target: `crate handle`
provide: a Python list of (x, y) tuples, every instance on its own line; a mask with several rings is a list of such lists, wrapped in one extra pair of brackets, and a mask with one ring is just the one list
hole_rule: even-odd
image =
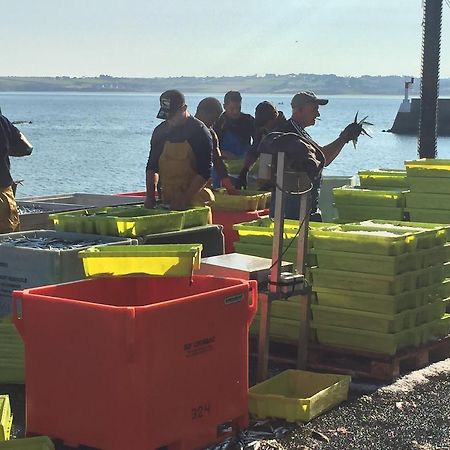
[(257, 281), (255, 280), (251, 280), (247, 283), (249, 283), (249, 301), (250, 299), (249, 308), (249, 312), (248, 323), (250, 323), (253, 319), (255, 315), (257, 310), (258, 298), (258, 288)]
[(15, 326), (22, 338), (24, 337), (23, 318), (23, 310), (22, 303), (23, 299), (21, 293), (14, 291), (12, 301), (12, 316), (13, 322)]

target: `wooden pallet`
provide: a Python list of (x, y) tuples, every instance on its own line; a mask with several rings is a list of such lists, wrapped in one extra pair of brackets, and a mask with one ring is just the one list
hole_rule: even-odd
[[(308, 348), (308, 369), (327, 372), (347, 374), (357, 378), (365, 378), (384, 381), (391, 381), (406, 373), (425, 367), (434, 362), (450, 357), (450, 335), (442, 339), (429, 343), (417, 348), (410, 348), (402, 350), (395, 355), (386, 355), (362, 351), (327, 346), (311, 342)], [(273, 364), (289, 367), (296, 367), (296, 343), (283, 341), (271, 342), (270, 351), (270, 359)], [(251, 341), (252, 356), (256, 356), (256, 346)]]

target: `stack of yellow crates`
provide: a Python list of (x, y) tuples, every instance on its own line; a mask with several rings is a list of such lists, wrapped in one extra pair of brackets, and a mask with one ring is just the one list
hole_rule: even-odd
[[(420, 159), (405, 162), (408, 183), (410, 187), (411, 192), (406, 194), (406, 209), (409, 214), (410, 221), (419, 222), (443, 224), (450, 224), (450, 160), (438, 159)], [(444, 293), (450, 298), (450, 244), (446, 245), (446, 263), (444, 269), (445, 280), (444, 281)]]
[(393, 355), (402, 348), (417, 346), (447, 335), (450, 328), (450, 316), (445, 314), (445, 303), (442, 285), (444, 276), (445, 246), (448, 232), (442, 227), (420, 228), (407, 223), (388, 223), (381, 221), (368, 221), (361, 223), (349, 224), (313, 231), (318, 267), (312, 269), (312, 277), (316, 303), (312, 305), (312, 324), (320, 343), (332, 346)]
[(360, 186), (353, 187), (349, 186), (334, 189), (333, 194), (335, 205), (338, 211), (338, 222), (358, 221), (373, 218), (389, 220), (403, 220), (404, 216), (405, 198), (405, 193), (409, 188), (406, 171), (404, 170), (377, 169), (373, 170), (358, 171)]
[(411, 192), (406, 195), (406, 208), (409, 213), (410, 220), (415, 222), (440, 223), (450, 223), (450, 160), (428, 159), (422, 159), (418, 160), (405, 162), (408, 181)]
[(341, 223), (364, 220), (372, 218), (391, 220), (403, 220), (405, 212), (405, 196), (406, 190), (389, 187), (381, 189), (366, 189), (359, 186), (346, 186), (333, 189), (334, 204), (338, 212), (338, 217), (336, 220)]

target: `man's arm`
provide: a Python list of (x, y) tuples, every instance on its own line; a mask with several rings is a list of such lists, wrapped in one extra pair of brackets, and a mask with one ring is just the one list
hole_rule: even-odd
[(235, 188), (229, 176), (227, 168), (223, 160), (222, 155), (220, 150), (217, 136), (214, 130), (210, 130), (212, 138), (213, 144), (213, 148), (212, 159), (213, 165), (220, 179), (222, 186), (226, 189), (228, 194), (232, 195), (236, 195), (238, 193)]
[(339, 154), (347, 142), (344, 138), (342, 132), (341, 134), (336, 140), (325, 146), (321, 147), (323, 153), (325, 157), (325, 166), (328, 166)]
[(351, 140), (354, 140), (358, 138), (362, 131), (362, 125), (353, 122), (348, 125), (344, 129), (336, 140), (326, 146), (322, 147), (322, 151), (326, 159), (325, 165), (328, 166), (338, 155), (346, 143), (347, 143)]
[(236, 187), (239, 189), (244, 188), (242, 189), (247, 189), (248, 179), (248, 174), (251, 169), (258, 159), (259, 155), (256, 150), (255, 141), (247, 152), (243, 166), (238, 176)]
[(158, 182), (159, 160), (164, 147), (164, 142), (161, 124), (153, 132), (150, 143), (150, 151), (146, 168), (146, 198), (144, 204), (145, 208), (153, 208), (156, 203), (156, 187)]
[(144, 203), (144, 207), (149, 208), (153, 208), (156, 204), (156, 188), (158, 181), (158, 174), (151, 170), (146, 170), (146, 198)]
[(170, 205), (172, 210), (182, 210), (187, 208), (190, 204), (193, 197), (198, 193), (205, 187), (208, 180), (205, 180), (201, 175), (197, 174), (192, 179), (187, 189), (173, 200)]

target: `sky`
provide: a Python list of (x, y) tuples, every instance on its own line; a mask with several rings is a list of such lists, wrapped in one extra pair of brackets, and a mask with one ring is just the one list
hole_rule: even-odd
[[(421, 71), (422, 0), (126, 0), (0, 0), (3, 43), (0, 62), (0, 76), (97, 76), (101, 74), (123, 77), (213, 76), (281, 74), (294, 73), (335, 74), (343, 76), (378, 75), (406, 75), (419, 76)], [(441, 77), (450, 77), (450, 8), (444, 0), (441, 51)]]

